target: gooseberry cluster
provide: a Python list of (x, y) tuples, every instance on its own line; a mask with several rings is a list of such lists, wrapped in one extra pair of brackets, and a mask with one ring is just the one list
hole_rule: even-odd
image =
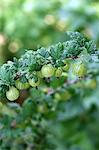
[[(68, 40), (65, 42), (50, 46), (49, 48), (45, 48), (43, 47), (36, 50), (29, 50), (19, 59), (14, 58), (13, 61), (9, 61), (5, 64), (0, 67), (0, 97), (6, 97), (8, 100), (13, 101), (17, 100), (20, 94), (19, 90), (28, 89), (31, 87), (36, 88), (34, 87), (39, 87), (42, 81), (42, 80), (50, 78), (59, 78), (63, 77), (66, 78), (66, 82), (68, 85), (72, 83), (72, 79), (74, 81), (82, 78), (86, 78), (89, 77), (91, 81), (94, 76), (98, 74), (98, 70), (91, 64), (96, 63), (98, 66), (98, 55), (97, 51), (96, 46), (93, 41), (90, 41), (82, 36), (80, 33), (76, 32), (67, 32)], [(54, 96), (59, 99), (59, 93)], [(86, 85), (87, 87), (88, 85), (88, 81)], [(93, 83), (93, 87), (94, 85), (96, 83)], [(94, 61), (97, 60), (97, 62)]]
[[(67, 32), (68, 40), (64, 42), (53, 45), (48, 48), (40, 48), (36, 50), (29, 50), (22, 56), (18, 59), (14, 58), (13, 61), (9, 61), (5, 64), (0, 67), (0, 111), (0, 148), (6, 150), (4, 149), (18, 150), (16, 149), (43, 150), (51, 150), (80, 149), (80, 148), (88, 150), (94, 145), (97, 147), (99, 146), (99, 140), (93, 140), (92, 136), (93, 137), (98, 137), (98, 128), (99, 122), (98, 122), (99, 100), (98, 102), (99, 96), (99, 53), (93, 41), (90, 41), (77, 32)], [(91, 146), (86, 148), (86, 145)], [(95, 128), (92, 128), (94, 124)], [(91, 136), (89, 139), (89, 134)], [(27, 96), (25, 97), (25, 93)]]

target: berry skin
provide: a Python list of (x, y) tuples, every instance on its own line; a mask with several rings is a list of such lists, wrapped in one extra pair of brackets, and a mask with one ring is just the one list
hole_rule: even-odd
[(37, 75), (39, 78), (43, 78), (41, 71), (37, 71)]
[(62, 70), (61, 68), (57, 68), (55, 72), (55, 76), (58, 77), (60, 77), (61, 76), (63, 71)]
[(61, 100), (61, 95), (59, 93), (55, 93), (54, 97), (56, 101), (57, 99), (58, 101)]
[(22, 83), (21, 81), (17, 80), (16, 80), (15, 84), (16, 88), (20, 90), (26, 89), (30, 88), (28, 87), (30, 86), (28, 82)]
[(28, 81), (30, 85), (30, 86), (35, 87), (39, 86), (40, 82), (40, 79), (38, 77), (38, 81), (37, 79), (36, 83), (34, 79), (29, 79), (29, 81)]
[(84, 83), (80, 81), (74, 84), (75, 89), (76, 88), (84, 88)]
[(45, 65), (42, 67), (41, 72), (44, 78), (45, 77), (47, 78), (53, 76), (55, 71), (54, 67), (50, 64), (46, 64), (48, 65)]
[(17, 100), (19, 96), (19, 92), (13, 85), (12, 88), (11, 86), (7, 92), (6, 91), (6, 96), (8, 100), (13, 101)]
[(59, 101), (62, 100), (60, 101), (65, 101), (70, 99), (71, 97), (71, 93), (70, 95), (69, 91), (65, 91), (60, 93), (55, 93), (55, 94), (54, 98)]
[(97, 83), (95, 79), (88, 79), (85, 83), (85, 87), (91, 89), (95, 89), (97, 85)]
[(63, 101), (69, 100), (71, 97), (71, 95), (69, 91), (65, 91), (61, 93), (61, 97)]
[(38, 104), (37, 111), (40, 113), (47, 113), (48, 111), (48, 109), (46, 105), (44, 104), (40, 104), (39, 106)]
[(74, 63), (72, 66), (73, 69), (72, 70), (74, 75), (78, 76), (79, 77), (84, 77), (86, 75), (87, 71), (87, 69), (84, 63), (82, 63), (76, 62), (78, 63)]
[(62, 67), (63, 71), (67, 72), (68, 71), (70, 67), (69, 63), (68, 63)]

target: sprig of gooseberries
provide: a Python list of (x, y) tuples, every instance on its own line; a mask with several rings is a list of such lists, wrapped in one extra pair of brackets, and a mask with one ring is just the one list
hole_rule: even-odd
[[(19, 96), (19, 90), (27, 89), (31, 86), (32, 87), (38, 87), (40, 84), (40, 76), (37, 80), (36, 82), (33, 78), (28, 80), (28, 82), (22, 83), (18, 78), (15, 82), (15, 87), (13, 86), (12, 85), (6, 93), (6, 96), (8, 100), (12, 101), (16, 100)], [(64, 70), (63, 67), (61, 67), (57, 68), (57, 69), (52, 66), (51, 64), (46, 64), (48, 65), (44, 65), (41, 69), (41, 73), (44, 78), (48, 78), (53, 76), (57, 77), (61, 77)], [(78, 63), (76, 67), (76, 64), (74, 64), (74, 69), (73, 67), (74, 74), (75, 72), (78, 77), (82, 77), (86, 74), (85, 71), (85, 66), (81, 66), (84, 64), (79, 64), (79, 66), (78, 65)], [(77, 71), (77, 68), (78, 66), (79, 68)]]
[[(96, 48), (93, 43), (89, 41), (89, 48), (88, 45), (88, 40), (84, 39), (80, 34), (81, 33), (73, 32), (75, 33), (69, 32), (71, 40), (61, 43), (59, 43), (54, 46), (52, 46), (47, 49), (43, 48), (39, 49), (36, 51), (27, 51), (19, 60), (15, 59), (14, 58), (14, 62), (9, 61), (8, 63), (1, 66), (0, 71), (0, 75), (3, 75), (0, 79), (0, 93), (2, 94), (5, 89), (5, 94), (8, 100), (12, 101), (16, 100), (19, 96), (20, 90), (27, 89), (31, 87), (38, 87), (40, 84), (42, 79), (45, 78), (49, 78), (54, 77), (58, 78), (64, 76), (65, 78), (65, 74), (66, 72), (66, 77), (70, 75), (67, 74), (71, 71), (71, 75), (72, 74), (78, 78), (84, 78), (88, 73), (87, 63), (89, 63), (89, 59), (85, 65), (85, 62), (79, 58), (82, 56), (79, 54), (86, 50), (89, 58), (94, 52), (95, 54)], [(81, 42), (80, 44), (80, 40), (82, 41), (83, 38), (83, 43)], [(86, 49), (86, 45), (87, 43), (87, 47)], [(69, 86), (69, 81), (68, 84)]]

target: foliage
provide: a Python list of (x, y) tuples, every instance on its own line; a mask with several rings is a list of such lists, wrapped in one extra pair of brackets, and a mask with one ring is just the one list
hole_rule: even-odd
[[(18, 59), (14, 58), (13, 61), (8, 61), (8, 64), (3, 64), (0, 68), (0, 94), (2, 101), (0, 104), (0, 148), (5, 150), (6, 149), (16, 150), (20, 149), (33, 150), (73, 150), (77, 149), (82, 150), (99, 150), (99, 128), (98, 130), (99, 123), (98, 119), (99, 107), (99, 66), (99, 53), (94, 42), (90, 41), (78, 32), (72, 32), (70, 31), (66, 33), (68, 41), (58, 43), (47, 48), (42, 47), (36, 50), (29, 50), (23, 55)], [(16, 103), (17, 101), (15, 97), (14, 102), (6, 101), (6, 94), (9, 90), (13, 86), (17, 88), (16, 83), (18, 82), (22, 84), (18, 86), (28, 91), (28, 98), (21, 105)], [(29, 83), (31, 85), (26, 88), (24, 84)], [(20, 95), (21, 97), (21, 92), (20, 88), (18, 88), (20, 91)], [(57, 70), (59, 71), (57, 74)]]
[(99, 40), (99, 28), (98, 30), (99, 22), (99, 2), (94, 0), (62, 0), (48, 0), (50, 1), (42, 0), (42, 1), (41, 5), (38, 0), (18, 0), (13, 2), (13, 0), (9, 0), (5, 2), (5, 0), (1, 0), (0, 3), (0, 40), (1, 38), (0, 47), (0, 61), (3, 61), (2, 62), (13, 58), (11, 57), (17, 55), (18, 57), (23, 53), (23, 49), (27, 48), (33, 49), (37, 49), (37, 47), (48, 46), (52, 44), (56, 43), (59, 41), (65, 41), (65, 34), (63, 34), (64, 31), (69, 30), (75, 31), (79, 31), (86, 35), (89, 38), (94, 39), (98, 46)]

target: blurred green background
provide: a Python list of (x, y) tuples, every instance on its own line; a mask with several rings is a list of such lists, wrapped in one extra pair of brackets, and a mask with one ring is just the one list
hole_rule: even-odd
[(1, 64), (12, 58), (14, 56), (19, 57), (23, 52), (24, 54), (24, 49), (36, 49), (41, 46), (48, 46), (57, 42), (61, 41), (65, 41), (65, 34), (66, 30), (79, 31), (83, 33), (89, 38), (91, 38), (95, 40), (98, 46), (99, 40), (99, 1), (97, 0), (43, 0), (15, 0), (17, 1), (9, 0), (0, 0), (0, 64)]

